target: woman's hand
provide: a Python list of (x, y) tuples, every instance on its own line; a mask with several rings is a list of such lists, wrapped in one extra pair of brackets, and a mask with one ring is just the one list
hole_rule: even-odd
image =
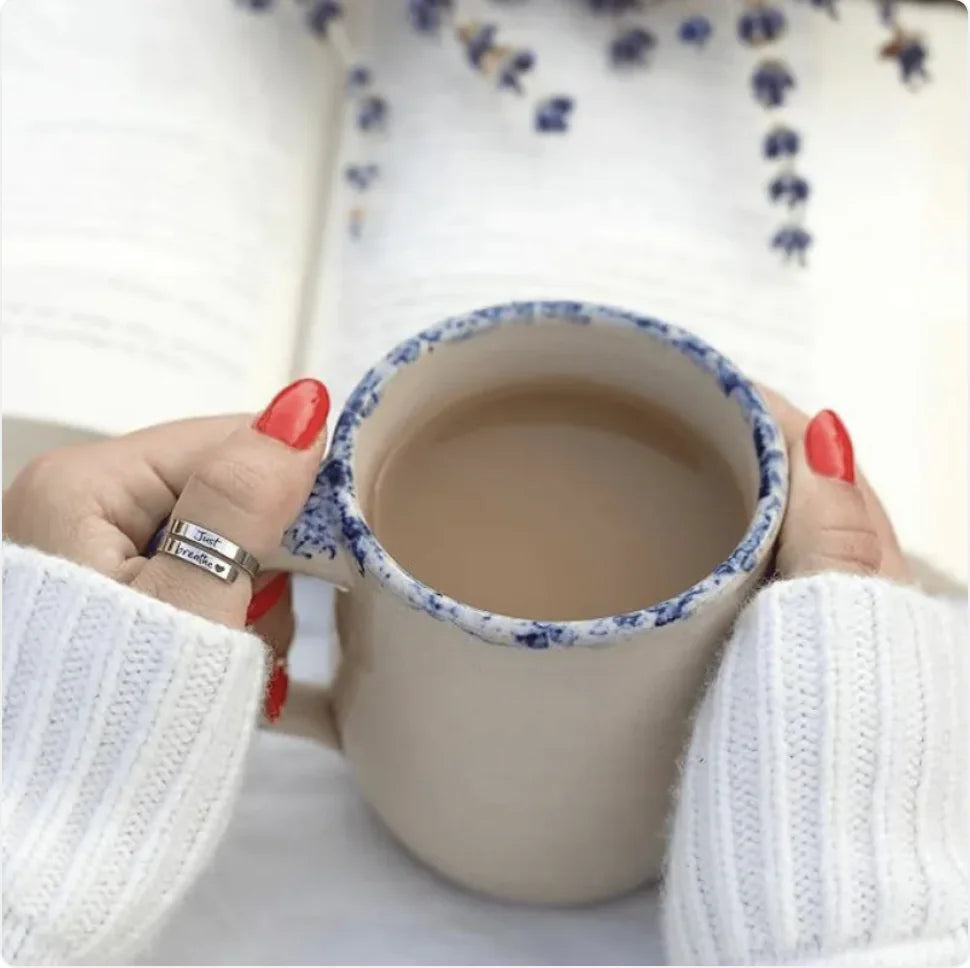
[(281, 391), (259, 417), (233, 416), (188, 420), (153, 427), (118, 438), (51, 451), (30, 463), (3, 495), (3, 533), (15, 542), (75, 561), (179, 608), (234, 628), (252, 624), (282, 660), (293, 634), (289, 581), (285, 574), (260, 573), (254, 585), (244, 571), (230, 585), (194, 566), (168, 555), (144, 556), (154, 533), (172, 515), (217, 531), (263, 561), (279, 547), (283, 532), (297, 516), (309, 492), (325, 446), (325, 424), (330, 404), (325, 386), (314, 380), (300, 380)]
[(876, 575), (909, 584), (913, 578), (890, 521), (878, 498), (862, 474), (856, 469), (851, 441), (841, 421), (834, 412), (826, 410), (810, 418), (774, 391), (761, 387), (761, 391), (780, 425), (788, 447), (790, 460), (790, 492), (788, 508), (780, 535), (776, 566), (779, 577), (792, 577), (830, 570)]

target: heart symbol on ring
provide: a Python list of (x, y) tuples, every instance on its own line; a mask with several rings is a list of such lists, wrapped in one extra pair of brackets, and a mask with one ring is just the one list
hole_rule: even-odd
[(221, 573), (225, 570), (225, 566), (218, 564), (214, 564), (214, 567), (217, 573)]

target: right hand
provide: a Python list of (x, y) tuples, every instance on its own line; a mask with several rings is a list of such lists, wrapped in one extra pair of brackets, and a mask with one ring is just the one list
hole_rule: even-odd
[(913, 583), (913, 575), (884, 508), (866, 479), (856, 468), (851, 440), (839, 417), (832, 410), (824, 410), (811, 419), (779, 394), (764, 387), (759, 387), (781, 428), (788, 447), (790, 463), (790, 497), (779, 540), (775, 569), (779, 577), (794, 577), (831, 570), (880, 576), (902, 583)]

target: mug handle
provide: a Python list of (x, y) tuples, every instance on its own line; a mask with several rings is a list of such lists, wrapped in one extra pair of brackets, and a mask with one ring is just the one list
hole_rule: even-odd
[[(334, 476), (327, 471), (333, 461), (324, 461), (307, 502), (297, 519), (284, 535), (280, 550), (262, 565), (264, 569), (280, 570), (309, 575), (327, 582), (340, 591), (347, 591), (361, 578), (361, 572), (343, 542), (333, 499)], [(340, 750), (340, 741), (335, 719), (330, 688), (322, 684), (291, 680), (288, 695), (278, 720), (263, 726), (268, 730), (314, 740), (334, 750)]]

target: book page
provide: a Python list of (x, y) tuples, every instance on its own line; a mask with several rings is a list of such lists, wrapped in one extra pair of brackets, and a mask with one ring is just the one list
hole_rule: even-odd
[(58, 422), (108, 434), (195, 414), (259, 408), (290, 377), (307, 250), (322, 177), (329, 164), (343, 72), (332, 52), (310, 34), (296, 4), (258, 15), (228, 0), (29, 0), (5, 5), (2, 17), (3, 91), (3, 403), (6, 416)]
[[(741, 3), (704, 4), (715, 33), (703, 51), (678, 43), (675, 32), (685, 12), (677, 3), (652, 6), (638, 19), (662, 39), (646, 70), (620, 75), (606, 67), (605, 50), (616, 22), (591, 18), (586, 5), (547, 0), (498, 6), (469, 1), (459, 5), (461, 20), (497, 21), (500, 41), (534, 48), (539, 59), (525, 98), (500, 93), (469, 67), (455, 39), (415, 36), (394, 3), (380, 9), (372, 58), (392, 99), (392, 127), (378, 157), (382, 170), (379, 190), (364, 197), (368, 211), (362, 239), (344, 244), (344, 285), (339, 306), (318, 322), (310, 360), (331, 382), (337, 402), (396, 340), (452, 314), (511, 299), (575, 298), (626, 306), (693, 330), (727, 353), (747, 372), (780, 390), (805, 409), (841, 408), (860, 439), (859, 451), (908, 544), (965, 575), (966, 527), (947, 531), (947, 517), (961, 513), (949, 477), (966, 473), (966, 430), (935, 454), (935, 474), (895, 470), (900, 457), (885, 440), (884, 410), (911, 406), (908, 428), (941, 402), (928, 367), (942, 346), (965, 326), (966, 261), (965, 144), (965, 15), (958, 6), (901, 7), (901, 18), (929, 34), (937, 77), (920, 93), (902, 87), (895, 62), (877, 60), (876, 49), (888, 38), (872, 4), (844, 1), (837, 22), (808, 4), (785, 4), (790, 30), (783, 41), (757, 51), (739, 44), (735, 30)], [(801, 130), (805, 149), (796, 166), (813, 182), (805, 223), (816, 239), (805, 268), (787, 264), (767, 243), (789, 214), (767, 199), (767, 184), (779, 167), (761, 158), (762, 135), (777, 121)], [(909, 392), (888, 400), (888, 370), (875, 400), (860, 389), (879, 367), (880, 348), (858, 316), (878, 280), (880, 329), (904, 328), (903, 342), (922, 359)], [(759, 59), (785, 57), (799, 81), (786, 107), (767, 113), (750, 96), (750, 76)], [(576, 115), (569, 133), (540, 135), (531, 130), (531, 105), (540, 95), (560, 93), (577, 97)], [(831, 356), (849, 331), (868, 353), (832, 365)], [(959, 409), (954, 388), (966, 385), (965, 356), (954, 358), (947, 399)], [(906, 267), (907, 301), (897, 301), (886, 266)], [(913, 301), (919, 293), (921, 329), (913, 331)]]

